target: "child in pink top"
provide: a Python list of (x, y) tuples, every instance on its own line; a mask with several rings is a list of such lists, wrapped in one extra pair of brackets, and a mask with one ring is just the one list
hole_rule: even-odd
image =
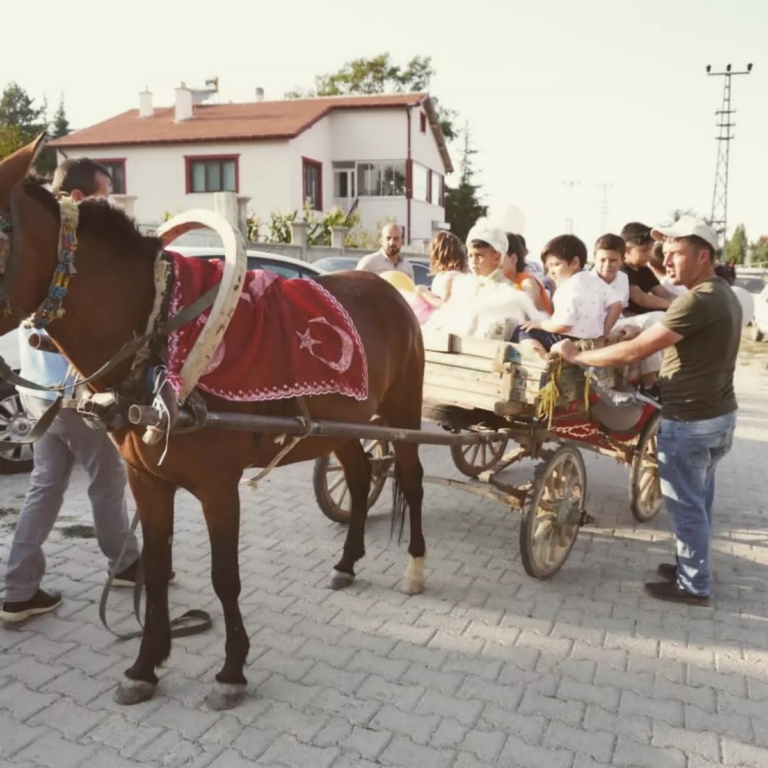
[(421, 286), (416, 286), (416, 296), (420, 299), (418, 312), (415, 308), (420, 324), (424, 325), (434, 311), (440, 307), (450, 298), (453, 281), (456, 276), (467, 271), (467, 258), (464, 246), (457, 236), (447, 231), (441, 231), (433, 239), (430, 245), (430, 273), (434, 275), (431, 287)]

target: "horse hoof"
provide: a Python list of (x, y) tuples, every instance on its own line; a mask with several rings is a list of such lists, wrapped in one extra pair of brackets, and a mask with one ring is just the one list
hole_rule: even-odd
[(211, 710), (220, 711), (233, 709), (239, 705), (245, 697), (247, 685), (243, 684), (228, 684), (216, 683), (213, 690), (207, 695), (205, 701), (207, 705)]
[(354, 581), (354, 575), (343, 572), (333, 569), (330, 584), (330, 589), (337, 590), (345, 588), (351, 585)]
[(123, 682), (119, 685), (113, 696), (115, 702), (122, 705), (133, 705), (152, 699), (157, 685), (144, 681), (138, 681), (125, 678)]
[(411, 596), (417, 595), (423, 593), (424, 589), (424, 579), (410, 579), (406, 577), (402, 581), (400, 587), (400, 591)]

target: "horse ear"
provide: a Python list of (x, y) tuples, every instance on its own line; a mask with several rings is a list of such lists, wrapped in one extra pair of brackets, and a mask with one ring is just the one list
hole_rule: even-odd
[(33, 141), (15, 152), (0, 162), (0, 210), (6, 209), (12, 192), (20, 182), (24, 179), (45, 143), (47, 133), (43, 132)]

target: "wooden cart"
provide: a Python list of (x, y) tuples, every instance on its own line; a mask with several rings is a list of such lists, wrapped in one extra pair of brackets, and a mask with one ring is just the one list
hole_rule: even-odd
[[(423, 418), (457, 437), (449, 446), (454, 464), (469, 480), (425, 477), (425, 481), (502, 501), (523, 514), (520, 532), (520, 552), (526, 572), (537, 579), (550, 579), (564, 564), (576, 540), (580, 526), (593, 520), (586, 512), (587, 474), (580, 448), (606, 455), (630, 466), (629, 501), (634, 518), (643, 523), (657, 515), (662, 505), (656, 458), (656, 436), (660, 412), (652, 405), (616, 409), (591, 391), (582, 369), (559, 360), (546, 360), (512, 343), (442, 334), (425, 339), (426, 353)], [(332, 455), (315, 460), (314, 489), (320, 509), (333, 521), (347, 523), (350, 517), (349, 496), (340, 465)], [(374, 470), (368, 505), (376, 503), (389, 476), (394, 456), (387, 438), (361, 440)], [(514, 486), (499, 477), (511, 465), (527, 457), (539, 461), (528, 483)], [(600, 382), (611, 388), (624, 389), (625, 370), (600, 370)], [(486, 435), (482, 443), (462, 443), (467, 433)]]

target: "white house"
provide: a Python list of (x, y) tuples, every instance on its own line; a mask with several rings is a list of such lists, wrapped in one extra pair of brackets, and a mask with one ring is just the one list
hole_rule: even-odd
[(444, 176), (454, 170), (430, 95), (424, 93), (265, 101), (259, 88), (255, 103), (197, 103), (208, 94), (183, 87), (176, 89), (175, 107), (154, 108), (150, 92), (140, 94), (139, 107), (51, 142), (61, 159), (86, 155), (107, 166), (113, 177), (115, 195), (140, 224), (158, 224), (167, 212), (176, 213), (194, 207), (213, 207), (213, 192), (234, 191), (241, 211), (267, 221), (272, 211), (287, 213), (302, 208), (306, 199), (314, 210), (325, 212), (337, 204), (347, 211), (357, 201), (364, 228), (373, 233), (378, 223), (392, 218), (405, 228), (406, 242), (431, 238), (436, 230), (445, 227)]

